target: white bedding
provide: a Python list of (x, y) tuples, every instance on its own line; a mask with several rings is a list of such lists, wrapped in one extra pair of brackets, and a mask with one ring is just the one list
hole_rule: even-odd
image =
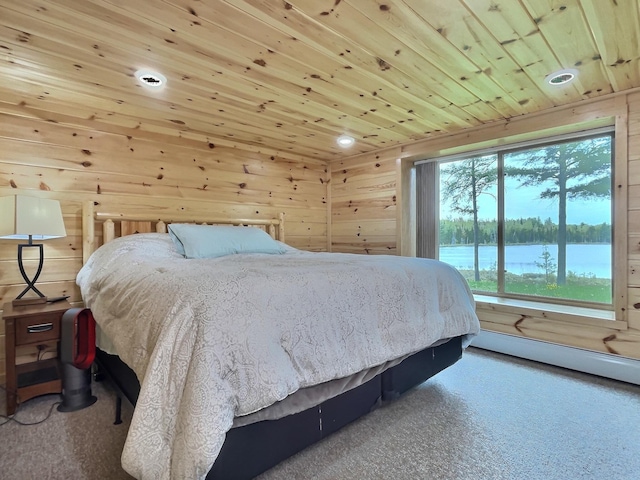
[(275, 403), (301, 388), (343, 377), (422, 349), (441, 339), (467, 334), (467, 341), (480, 330), (473, 298), (462, 276), (448, 265), (432, 260), (390, 256), (372, 256), (304, 252), (289, 248), (284, 255), (246, 254), (199, 260), (182, 259), (166, 234), (145, 234), (118, 238), (97, 250), (78, 274), (77, 282), (101, 329), (112, 339), (117, 354), (135, 371), (142, 384), (122, 458), (124, 469), (139, 479), (204, 478), (217, 456), (235, 416), (247, 415)]

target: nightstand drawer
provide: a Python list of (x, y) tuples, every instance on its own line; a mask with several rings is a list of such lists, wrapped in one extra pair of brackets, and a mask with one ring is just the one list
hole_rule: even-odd
[(33, 315), (28, 317), (18, 318), (15, 321), (15, 342), (16, 346), (50, 340), (59, 339), (60, 333), (60, 313), (53, 314)]
[(61, 331), (61, 319), (65, 312), (71, 308), (70, 304), (65, 300), (60, 302), (15, 306), (10, 302), (3, 305), (3, 320), (5, 328), (6, 392), (6, 407), (7, 415), (14, 415), (19, 401), (25, 401), (37, 396), (52, 393), (60, 393), (62, 389), (58, 369), (58, 359), (50, 357), (57, 354)]

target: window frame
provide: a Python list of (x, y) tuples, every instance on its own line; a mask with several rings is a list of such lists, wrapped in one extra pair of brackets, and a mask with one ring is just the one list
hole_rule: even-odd
[[(627, 253), (618, 251), (617, 231), (616, 225), (619, 220), (616, 214), (619, 200), (615, 186), (617, 177), (616, 132), (615, 125), (606, 126), (557, 135), (543, 136), (535, 139), (511, 143), (504, 143), (486, 148), (470, 148), (452, 155), (443, 155), (415, 161), (412, 167), (419, 172), (415, 175), (420, 179), (420, 165), (428, 163), (436, 165), (435, 174), (429, 180), (428, 188), (429, 192), (428, 197), (435, 200), (435, 207), (427, 206), (428, 214), (422, 216), (422, 220), (428, 219), (431, 223), (430, 228), (421, 223), (420, 215), (418, 215), (415, 241), (418, 246), (416, 253), (420, 253), (420, 233), (426, 231), (431, 231), (431, 245), (435, 244), (435, 249), (429, 250), (433, 258), (438, 258), (439, 233), (440, 191), (439, 165), (486, 155), (497, 155), (497, 188), (498, 192), (497, 207), (497, 268), (500, 273), (505, 271), (504, 233), (504, 155), (520, 151), (604, 136), (611, 136), (611, 226), (612, 230), (611, 253), (611, 264), (612, 300), (610, 304), (562, 298), (525, 295), (504, 292), (504, 274), (498, 274), (497, 292), (474, 291), (475, 295), (545, 304), (553, 304), (588, 308), (606, 311), (618, 311), (619, 299), (625, 297), (621, 289), (626, 289), (626, 284), (621, 286), (615, 270), (619, 256)], [(420, 198), (420, 190), (425, 188), (425, 182), (417, 182), (416, 187), (418, 198)], [(421, 208), (419, 204), (415, 206), (419, 213)], [(620, 208), (626, 208), (625, 204)]]

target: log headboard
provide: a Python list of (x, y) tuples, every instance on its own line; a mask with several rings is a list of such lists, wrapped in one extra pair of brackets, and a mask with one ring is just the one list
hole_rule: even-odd
[(150, 215), (128, 215), (113, 213), (95, 212), (94, 201), (87, 201), (83, 203), (82, 222), (83, 248), (83, 263), (86, 263), (89, 257), (100, 245), (100, 238), (96, 234), (96, 226), (102, 229), (102, 243), (106, 243), (114, 238), (137, 233), (147, 233), (151, 232), (166, 233), (168, 224), (173, 222), (206, 224), (213, 225), (222, 225), (251, 226), (263, 229), (274, 239), (284, 242), (285, 237), (284, 226), (284, 214), (280, 213), (277, 219), (245, 219), (223, 218), (159, 218), (149, 219)]

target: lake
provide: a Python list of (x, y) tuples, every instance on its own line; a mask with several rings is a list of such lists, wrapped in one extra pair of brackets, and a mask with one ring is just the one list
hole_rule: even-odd
[[(567, 249), (567, 273), (571, 271), (578, 275), (594, 275), (599, 278), (612, 279), (611, 244), (568, 244)], [(543, 245), (511, 245), (505, 247), (505, 267), (508, 272), (516, 274), (531, 273), (535, 272), (544, 273), (543, 269), (537, 266), (535, 262), (542, 263)], [(474, 257), (473, 246), (461, 245), (460, 246), (440, 247), (440, 260), (463, 270), (472, 270)], [(480, 245), (479, 250), (479, 265), (481, 270), (495, 270), (497, 263), (497, 248), (494, 244), (490, 246)], [(547, 245), (548, 250), (552, 257), (552, 262), (557, 265), (557, 245)]]

